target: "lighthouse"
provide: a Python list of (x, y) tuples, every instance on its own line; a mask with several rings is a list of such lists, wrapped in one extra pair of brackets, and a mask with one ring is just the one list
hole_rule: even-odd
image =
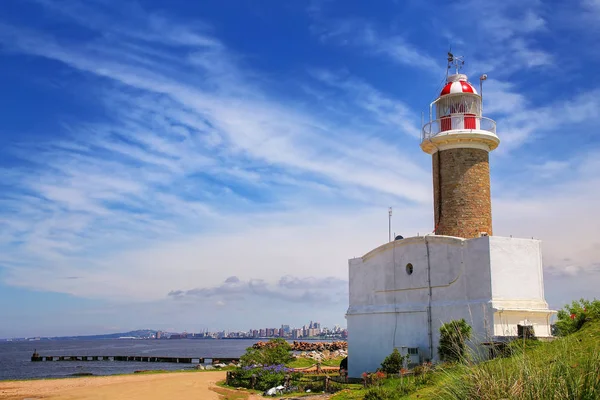
[(456, 70), (455, 74), (447, 76), (445, 85), (437, 98), (430, 106), (430, 122), (423, 127), (421, 145), (422, 151), (432, 155), (434, 205), (434, 234), (468, 238), (474, 238), (483, 235), (492, 235), (492, 219), (490, 186), (489, 153), (497, 147), (500, 141), (496, 133), (496, 122), (482, 116), (482, 97), (464, 74), (459, 73), (462, 61), (449, 53), (449, 64), (454, 63)]
[(489, 158), (489, 153), (498, 147), (500, 141), (494, 120), (483, 117), (481, 87), (479, 91), (460, 70), (463, 59), (449, 54), (449, 67), (455, 67), (454, 73), (446, 76), (445, 83), (438, 96), (429, 106), (429, 121), (423, 126), (420, 148), (432, 157), (433, 199), (433, 232), (424, 236), (402, 237), (383, 244), (362, 256), (349, 260), (349, 305), (346, 315), (348, 330), (348, 369), (350, 377), (358, 377), (364, 372), (377, 370), (384, 358), (396, 349), (408, 357), (410, 365), (439, 360), (438, 351), (441, 325), (450, 321), (463, 319), (472, 327), (473, 337), (471, 347), (482, 360), (490, 354), (490, 346), (503, 345), (527, 331), (540, 338), (551, 337), (550, 318), (556, 312), (549, 309), (544, 296), (541, 240), (493, 236)]

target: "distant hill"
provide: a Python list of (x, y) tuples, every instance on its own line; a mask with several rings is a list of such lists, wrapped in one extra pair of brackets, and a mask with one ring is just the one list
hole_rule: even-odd
[(123, 337), (129, 337), (138, 339), (148, 338), (156, 334), (156, 330), (141, 329), (143, 330), (138, 330), (120, 333), (103, 334), (97, 335), (75, 336), (51, 337), (50, 340), (88, 340), (111, 339), (117, 339)]

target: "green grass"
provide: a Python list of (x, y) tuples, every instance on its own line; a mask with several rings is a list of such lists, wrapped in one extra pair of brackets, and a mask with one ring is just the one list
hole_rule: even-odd
[(210, 390), (218, 394), (221, 400), (246, 400), (249, 398), (250, 392), (246, 391), (247, 390), (241, 391), (237, 391), (221, 387), (212, 387)]
[(452, 372), (446, 372), (446, 383), (441, 386), (437, 395), (430, 398), (445, 400), (469, 398), (470, 399), (486, 399), (499, 398), (521, 400), (531, 400), (576, 399), (583, 400), (600, 398), (600, 322), (589, 322), (578, 332), (550, 343), (542, 343), (527, 349), (518, 349), (518, 342), (513, 343), (517, 346), (516, 354), (510, 357), (488, 361), (472, 366), (464, 366)]
[(405, 398), (423, 389), (432, 387), (440, 381), (441, 376), (431, 373), (417, 377), (413, 376), (408, 376), (401, 378), (387, 378), (381, 381), (380, 386), (376, 387), (365, 388), (361, 385), (349, 385), (349, 388), (339, 392), (332, 396), (330, 400), (347, 400), (362, 399), (371, 392), (375, 392), (381, 396), (376, 398), (387, 399), (398, 399)]
[[(305, 358), (297, 358), (291, 362), (286, 364), (287, 367), (292, 368), (305, 368), (310, 367), (318, 363), (316, 361), (311, 359)], [(332, 358), (334, 359), (325, 360), (321, 362), (321, 366), (335, 367), (339, 367), (340, 363), (344, 357)]]
[[(372, 399), (455, 400), (471, 399), (476, 400), (501, 399), (512, 400), (552, 400), (564, 399), (585, 400), (600, 399), (600, 321), (587, 322), (580, 331), (566, 337), (557, 339), (552, 342), (528, 342), (524, 349), (521, 342), (512, 342), (513, 356), (469, 365), (448, 365), (440, 366), (433, 372), (429, 374), (427, 381), (415, 382), (413, 378), (388, 378), (383, 381), (381, 389), (371, 390), (379, 395), (373, 395)], [(330, 400), (348, 400), (363, 399), (370, 391), (359, 387), (338, 392)]]

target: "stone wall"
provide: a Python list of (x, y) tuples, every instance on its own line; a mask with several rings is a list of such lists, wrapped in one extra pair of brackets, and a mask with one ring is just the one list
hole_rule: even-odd
[(486, 232), (492, 236), (492, 225), (489, 162), (489, 155), (487, 151), (473, 148), (459, 148), (438, 151), (432, 155), (433, 161), (434, 207), (436, 234), (466, 238), (474, 238), (479, 236), (480, 232)]

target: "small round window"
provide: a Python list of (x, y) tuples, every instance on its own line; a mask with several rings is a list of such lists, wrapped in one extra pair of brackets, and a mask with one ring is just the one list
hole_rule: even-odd
[(411, 275), (413, 272), (413, 265), (410, 263), (409, 262), (406, 266), (406, 271), (408, 275)]

